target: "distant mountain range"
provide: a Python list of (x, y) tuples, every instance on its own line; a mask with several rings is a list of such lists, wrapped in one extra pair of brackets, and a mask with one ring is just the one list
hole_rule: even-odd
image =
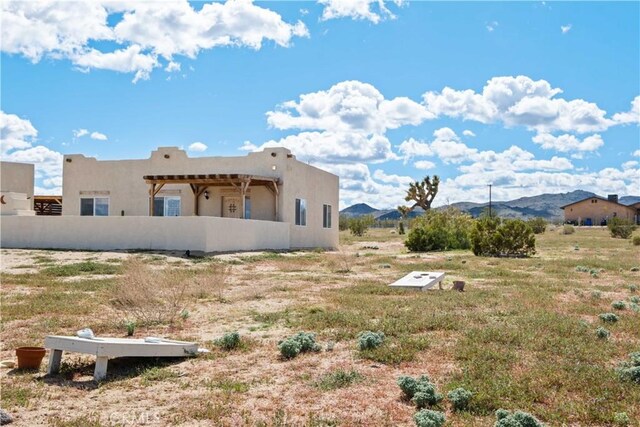
[[(507, 218), (518, 218), (525, 219), (535, 217), (542, 217), (550, 221), (563, 218), (563, 210), (559, 207), (590, 197), (596, 196), (596, 194), (588, 191), (577, 190), (569, 193), (551, 194), (545, 194), (529, 197), (525, 197), (509, 201), (492, 201), (492, 210), (495, 215)], [(396, 220), (400, 218), (399, 212), (395, 209), (377, 209), (363, 203), (359, 203), (343, 209), (339, 214), (354, 217), (365, 215), (373, 215), (376, 220)], [(450, 205), (475, 217), (479, 216), (488, 207), (489, 203), (458, 202)], [(630, 205), (640, 201), (640, 196), (624, 196), (619, 199), (619, 204)], [(422, 208), (417, 208), (408, 216), (415, 217), (423, 214)]]

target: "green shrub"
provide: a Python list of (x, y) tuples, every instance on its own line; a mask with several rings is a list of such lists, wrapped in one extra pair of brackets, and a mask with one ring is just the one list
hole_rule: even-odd
[(496, 414), (497, 420), (493, 427), (544, 427), (543, 423), (531, 414), (521, 411), (510, 412), (503, 409), (497, 409)]
[(618, 370), (618, 374), (622, 380), (634, 382), (640, 385), (640, 352), (634, 352), (629, 355), (630, 360), (623, 362)]
[(626, 309), (626, 303), (623, 301), (615, 301), (612, 303), (612, 307), (617, 310), (622, 310)]
[(607, 323), (614, 323), (618, 321), (620, 319), (619, 318), (616, 314), (612, 313), (603, 313), (599, 315), (600, 320)]
[(631, 296), (629, 299), (631, 303), (638, 304), (640, 304), (640, 297), (638, 296)]
[(358, 349), (362, 351), (363, 350), (374, 349), (378, 347), (383, 343), (385, 338), (383, 332), (379, 332), (363, 331), (358, 336)]
[(350, 218), (348, 222), (348, 227), (352, 235), (357, 236), (364, 236), (369, 228), (374, 222), (374, 217), (371, 215), (364, 215), (358, 217)]
[(452, 405), (453, 411), (463, 411), (467, 409), (470, 401), (473, 395), (473, 393), (465, 389), (460, 387), (449, 392), (447, 396)]
[(237, 332), (231, 332), (229, 333), (225, 333), (221, 338), (214, 341), (215, 344), (225, 350), (232, 350), (238, 348), (240, 344), (240, 334)]
[(134, 334), (136, 325), (135, 321), (129, 320), (125, 322), (125, 326), (127, 330), (127, 336), (133, 336)]
[(633, 222), (628, 220), (617, 217), (613, 217), (608, 221), (607, 226), (609, 230), (612, 237), (616, 238), (620, 238), (627, 239), (631, 237), (633, 232), (637, 227)]
[(527, 223), (531, 228), (535, 234), (541, 234), (545, 232), (546, 230), (547, 222), (544, 218), (540, 217), (536, 217), (528, 220)]
[(631, 421), (629, 417), (626, 412), (620, 412), (614, 414), (614, 421), (615, 425), (623, 427), (629, 426)]
[(610, 331), (602, 327), (598, 327), (596, 330), (596, 336), (601, 339), (608, 339), (610, 335)]
[(470, 249), (469, 233), (473, 224), (473, 220), (471, 216), (465, 214), (454, 208), (450, 208), (437, 211), (431, 210), (421, 217), (415, 219), (405, 242), (405, 246), (411, 251), (423, 252), (426, 251), (437, 251), (459, 249)]
[(407, 399), (415, 403), (418, 408), (422, 408), (439, 403), (444, 397), (438, 393), (435, 386), (425, 374), (416, 379), (408, 376), (402, 376), (398, 378), (397, 383)]
[(535, 236), (532, 230), (524, 221), (517, 219), (510, 219), (502, 220), (498, 218), (486, 218), (477, 219), (471, 231), (470, 237), (473, 253), (478, 256), (496, 256), (519, 257), (528, 256), (535, 253)]
[(314, 383), (314, 386), (325, 391), (333, 390), (350, 386), (350, 385), (363, 380), (365, 378), (360, 373), (354, 370), (349, 371), (337, 370), (337, 371), (329, 373), (323, 376)]
[(320, 345), (315, 340), (315, 335), (311, 333), (299, 332), (299, 333), (280, 342), (278, 347), (284, 359), (290, 359), (295, 357), (301, 353), (313, 351), (316, 352), (321, 350)]
[(404, 223), (401, 221), (400, 220), (398, 227), (398, 233), (399, 235), (403, 235), (405, 234), (405, 230)]
[(640, 246), (640, 236), (633, 236), (632, 241), (633, 245), (636, 246)]
[(279, 343), (278, 347), (283, 358), (287, 359), (291, 359), (296, 357), (300, 352), (300, 344), (296, 341), (289, 338)]
[(637, 285), (633, 284), (630, 284), (628, 287), (628, 288), (630, 292), (635, 293), (638, 289)]
[(417, 427), (440, 427), (444, 425), (446, 420), (444, 413), (436, 411), (424, 409), (417, 412), (414, 416), (414, 421)]
[(575, 267), (575, 271), (578, 272), (588, 272), (590, 271), (589, 267), (584, 266), (580, 265), (579, 265)]
[(572, 225), (568, 224), (565, 224), (561, 230), (561, 234), (566, 235), (574, 234), (575, 233), (575, 229)]

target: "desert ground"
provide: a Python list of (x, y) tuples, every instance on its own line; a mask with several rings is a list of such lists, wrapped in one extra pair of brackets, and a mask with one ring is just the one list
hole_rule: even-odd
[[(128, 425), (247, 426), (412, 426), (416, 406), (403, 399), (395, 380), (401, 375), (428, 375), (443, 395), (460, 385), (474, 393), (468, 411), (453, 412), (447, 399), (434, 408), (445, 412), (449, 426), (493, 426), (496, 408), (529, 411), (550, 426), (612, 426), (617, 413), (626, 412), (632, 425), (640, 425), (640, 386), (620, 379), (615, 369), (634, 351), (640, 351), (640, 314), (629, 305), (640, 292), (640, 249), (626, 240), (611, 238), (605, 228), (581, 229), (567, 236), (552, 229), (537, 237), (537, 254), (527, 259), (482, 258), (465, 251), (410, 254), (403, 246), (402, 237), (385, 229), (373, 229), (358, 239), (343, 231), (338, 251), (309, 250), (284, 253), (261, 252), (184, 257), (182, 252), (97, 252), (2, 249), (2, 338), (0, 360), (15, 360), (15, 347), (42, 345), (47, 334), (70, 335), (88, 326), (99, 336), (125, 337), (131, 312), (114, 302), (123, 286), (129, 285), (126, 266), (133, 257), (151, 271), (181, 270), (204, 288), (185, 299), (185, 311), (171, 323), (137, 322), (133, 337), (159, 336), (196, 342), (211, 353), (185, 359), (111, 359), (106, 381), (93, 382), (94, 357), (64, 353), (60, 374), (46, 376), (46, 357), (39, 372), (4, 369), (0, 371), (2, 407), (14, 417), (14, 425), (93, 426)], [(417, 292), (390, 289), (386, 285), (413, 270), (445, 271), (444, 290)], [(314, 332), (322, 351), (306, 353), (288, 361), (281, 358), (277, 342), (300, 331)], [(358, 333), (368, 330), (385, 332), (383, 347), (361, 353), (356, 347)], [(215, 341), (230, 330), (240, 332), (241, 346), (231, 352), (220, 348)], [(612, 325), (601, 322), (599, 313), (615, 312), (620, 320)], [(463, 294), (449, 289), (453, 279), (467, 282)], [(611, 332), (609, 339), (597, 338), (595, 331), (600, 325)], [(615, 310), (613, 301), (626, 301), (626, 309)]]

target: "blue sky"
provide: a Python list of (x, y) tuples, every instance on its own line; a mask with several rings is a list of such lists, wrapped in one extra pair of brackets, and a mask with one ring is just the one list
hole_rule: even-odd
[(584, 188), (599, 193), (640, 194), (640, 18), (640, 3), (550, 2), (491, 3), (433, 2), (379, 2), (326, 0), (318, 2), (141, 3), (3, 2), (1, 94), (3, 159), (36, 162), (38, 193), (60, 193), (62, 153), (79, 153), (104, 159), (145, 158), (157, 146), (182, 146), (193, 156), (240, 155), (267, 145), (284, 145), (301, 159), (341, 176), (341, 207), (360, 201), (384, 208), (400, 205), (406, 184), (427, 174), (440, 174), (443, 184), (434, 204), (487, 198), (487, 184), (494, 183), (494, 197), (501, 199)]

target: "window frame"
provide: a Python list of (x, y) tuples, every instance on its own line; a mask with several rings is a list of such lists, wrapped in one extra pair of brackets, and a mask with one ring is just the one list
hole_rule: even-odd
[(323, 228), (326, 229), (331, 229), (332, 227), (332, 205), (328, 204), (323, 204)]
[(306, 199), (300, 198), (295, 198), (295, 220), (294, 222), (296, 226), (307, 226), (307, 203)]
[[(165, 217), (177, 217), (182, 216), (182, 203), (181, 196), (169, 195), (163, 195), (154, 197), (153, 206), (154, 211), (152, 216)], [(166, 215), (167, 209), (167, 204), (168, 200), (179, 200), (179, 208), (178, 215)], [(162, 215), (156, 214), (155, 208), (156, 203), (160, 199), (162, 199)]]
[[(95, 216), (101, 217), (110, 215), (110, 197), (108, 196), (80, 196), (80, 216), (90, 216), (97, 217)], [(106, 215), (96, 215), (96, 199), (102, 199), (106, 200)], [(86, 215), (82, 213), (82, 200), (92, 200), (92, 211), (91, 215)]]

